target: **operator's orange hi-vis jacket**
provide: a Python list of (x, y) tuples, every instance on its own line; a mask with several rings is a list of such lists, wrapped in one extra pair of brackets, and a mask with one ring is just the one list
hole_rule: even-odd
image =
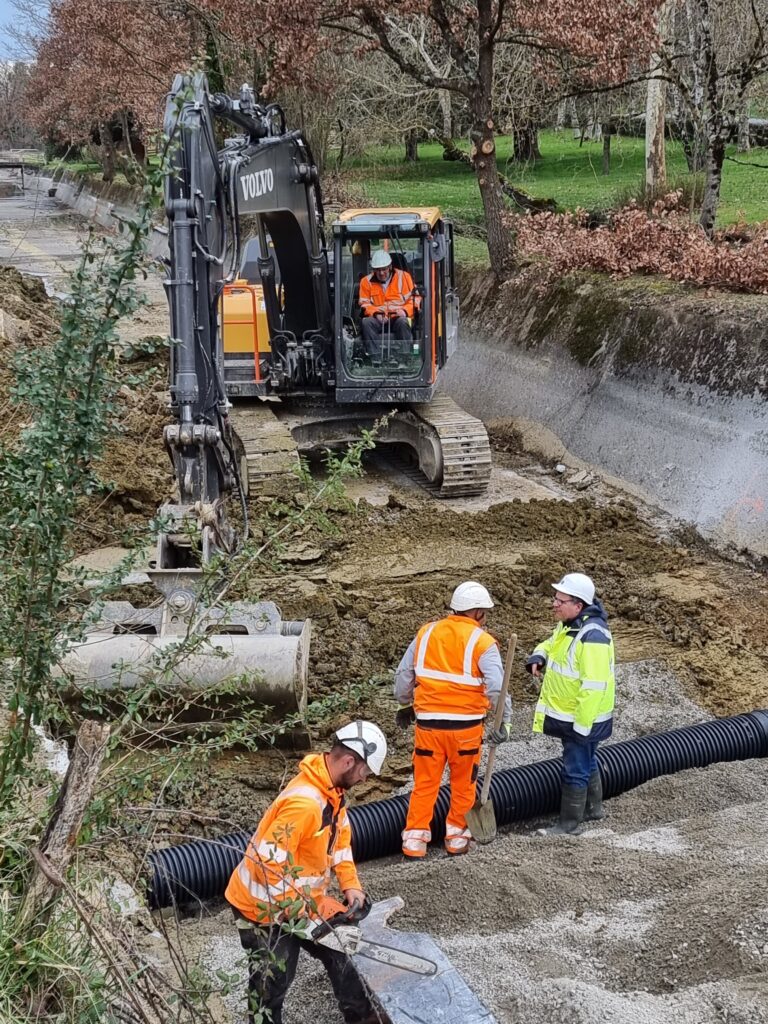
[(459, 615), (451, 615), (421, 627), (416, 637), (414, 656), (414, 669), (416, 680), (414, 695), (414, 710), (418, 721), (440, 720), (456, 722), (457, 726), (484, 718), (490, 706), (479, 661), (483, 654), (497, 642), (471, 618)]
[(351, 831), (342, 791), (332, 785), (324, 755), (316, 754), (303, 758), (298, 773), (269, 807), (249, 843), (242, 860), (231, 876), (225, 894), (227, 901), (246, 918), (260, 925), (274, 925), (289, 918), (306, 917), (315, 920), (331, 916), (341, 907), (328, 893), (333, 871), (342, 891), (352, 888), (361, 888), (351, 852)]
[(360, 282), (359, 301), (364, 316), (371, 316), (377, 313), (389, 313), (394, 315), (396, 310), (402, 309), (406, 317), (413, 317), (415, 309), (419, 309), (420, 297), (415, 294), (415, 287), (413, 279), (407, 271), (398, 269), (393, 271), (385, 288), (376, 278), (374, 274), (363, 277)]

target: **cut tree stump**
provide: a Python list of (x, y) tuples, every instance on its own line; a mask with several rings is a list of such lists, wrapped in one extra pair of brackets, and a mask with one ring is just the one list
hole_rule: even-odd
[(59, 893), (62, 882), (75, 851), (85, 811), (89, 803), (107, 747), (110, 731), (109, 725), (87, 719), (78, 730), (68, 770), (61, 787), (49, 821), (38, 848), (32, 851), (36, 866), (26, 891), (17, 922), (18, 928), (23, 931), (31, 926), (44, 930)]

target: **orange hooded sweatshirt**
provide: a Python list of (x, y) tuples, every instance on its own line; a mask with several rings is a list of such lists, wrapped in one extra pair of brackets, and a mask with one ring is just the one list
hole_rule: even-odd
[(306, 916), (313, 920), (330, 917), (342, 907), (327, 894), (333, 870), (341, 890), (361, 888), (351, 852), (351, 831), (342, 790), (332, 785), (324, 754), (313, 754), (302, 759), (299, 771), (266, 811), (227, 887), (225, 897), (244, 917), (260, 925), (276, 924), (285, 919)]

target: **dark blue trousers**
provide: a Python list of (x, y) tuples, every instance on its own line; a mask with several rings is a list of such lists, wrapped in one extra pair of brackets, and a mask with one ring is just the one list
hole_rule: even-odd
[(561, 737), (563, 748), (562, 784), (583, 788), (587, 787), (591, 773), (598, 770), (598, 763), (595, 755), (599, 741), (589, 742), (577, 742), (566, 737)]

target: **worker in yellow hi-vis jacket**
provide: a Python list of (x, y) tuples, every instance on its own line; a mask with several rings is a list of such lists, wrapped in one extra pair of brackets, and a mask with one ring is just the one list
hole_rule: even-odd
[(553, 634), (536, 648), (525, 664), (529, 672), (542, 682), (533, 722), (533, 731), (559, 737), (563, 746), (563, 763), (560, 818), (558, 824), (546, 831), (556, 834), (575, 833), (582, 821), (603, 818), (602, 785), (596, 755), (597, 744), (611, 735), (615, 695), (614, 664), (614, 646), (603, 605), (595, 597), (595, 585), (589, 577), (581, 573), (570, 573), (554, 584), (553, 615), (559, 622)]

